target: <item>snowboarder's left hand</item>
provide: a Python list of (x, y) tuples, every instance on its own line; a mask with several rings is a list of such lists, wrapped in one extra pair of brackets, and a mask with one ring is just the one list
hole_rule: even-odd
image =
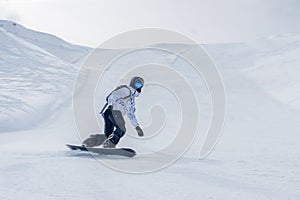
[(144, 135), (143, 130), (138, 126), (137, 125), (136, 130), (138, 134), (138, 136), (143, 137)]

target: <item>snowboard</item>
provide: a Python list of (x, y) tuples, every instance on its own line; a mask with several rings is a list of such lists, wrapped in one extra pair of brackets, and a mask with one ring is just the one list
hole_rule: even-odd
[(83, 146), (75, 145), (66, 144), (66, 145), (69, 149), (74, 150), (86, 151), (96, 153), (102, 155), (113, 155), (129, 157), (133, 157), (137, 154), (136, 153), (133, 149), (127, 148), (110, 148), (92, 147), (87, 147)]

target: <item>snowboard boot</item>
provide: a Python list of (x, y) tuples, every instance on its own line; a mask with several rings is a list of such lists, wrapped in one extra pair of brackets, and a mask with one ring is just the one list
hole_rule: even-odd
[(107, 139), (103, 144), (103, 148), (115, 148), (116, 145), (109, 140), (111, 139)]
[(83, 141), (82, 146), (89, 147), (99, 146), (106, 140), (106, 136), (103, 134), (95, 134), (90, 136), (85, 140)]

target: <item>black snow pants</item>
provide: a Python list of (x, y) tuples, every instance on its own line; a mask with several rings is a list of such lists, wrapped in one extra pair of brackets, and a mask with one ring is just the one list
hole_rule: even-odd
[(106, 137), (110, 137), (111, 134), (113, 134), (113, 136), (110, 140), (113, 144), (117, 145), (119, 141), (125, 134), (126, 130), (122, 130), (117, 124), (114, 118), (112, 113), (112, 109), (110, 107), (108, 108), (107, 108), (103, 115), (104, 119), (104, 124), (105, 122), (104, 129), (104, 135), (105, 133)]

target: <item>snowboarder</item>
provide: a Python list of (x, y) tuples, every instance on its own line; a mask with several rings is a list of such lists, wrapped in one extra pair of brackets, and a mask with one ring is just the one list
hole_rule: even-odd
[(143, 130), (141, 128), (136, 118), (135, 113), (135, 97), (138, 97), (141, 92), (144, 82), (143, 78), (139, 77), (133, 77), (131, 80), (129, 85), (122, 85), (118, 87), (109, 94), (106, 99), (108, 101), (100, 113), (104, 119), (104, 135), (99, 134), (93, 135), (82, 143), (86, 146), (94, 146), (99, 145), (103, 143), (103, 148), (113, 148), (119, 143), (120, 139), (124, 136), (126, 132), (125, 123), (123, 116), (126, 115), (129, 119), (140, 137), (144, 136)]

